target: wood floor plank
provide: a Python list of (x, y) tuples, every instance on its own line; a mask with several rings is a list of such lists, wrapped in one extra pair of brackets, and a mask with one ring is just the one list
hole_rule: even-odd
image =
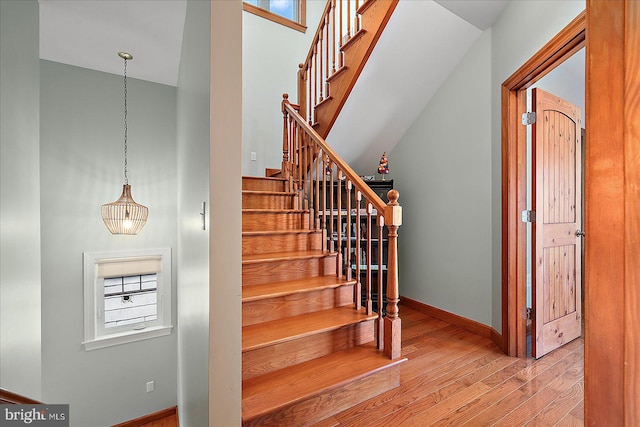
[(405, 381), (401, 380), (401, 387), (382, 394), (373, 399), (368, 400), (336, 415), (337, 419), (345, 425), (353, 425), (364, 424), (373, 417), (379, 417), (387, 415), (395, 410), (399, 410), (426, 395), (451, 383), (459, 376), (474, 371), (477, 367), (477, 363), (487, 363), (494, 358), (486, 357), (493, 352), (484, 347), (470, 352), (459, 358), (450, 360), (446, 363), (421, 364), (425, 372), (421, 375)]
[(570, 413), (572, 416), (580, 420), (584, 421), (584, 400), (583, 400), (579, 402), (579, 403)]
[[(567, 350), (563, 352), (559, 351), (545, 358), (544, 362), (527, 360), (521, 359), (516, 363), (500, 371), (483, 381), (485, 384), (490, 385), (504, 379), (504, 381), (498, 384), (489, 392), (483, 395), (471, 402), (457, 409), (454, 413), (435, 422), (430, 425), (437, 426), (459, 426), (473, 418), (473, 422), (469, 423), (471, 425), (491, 425), (491, 421), (478, 415), (486, 412), (485, 410), (491, 407), (504, 409), (504, 406), (496, 406), (496, 402), (504, 401), (506, 396), (519, 396), (514, 392), (526, 390), (526, 386), (536, 373), (540, 372), (540, 375), (545, 372), (559, 360), (566, 355), (571, 353)], [(556, 375), (561, 374), (558, 371)]]
[(436, 420), (474, 399), (480, 395), (489, 391), (491, 387), (480, 381), (491, 376), (514, 363), (514, 359), (503, 357), (499, 355), (491, 355), (479, 360), (473, 367), (472, 371), (463, 376), (455, 375), (456, 380), (407, 405), (403, 405), (396, 411), (375, 421), (371, 426), (379, 426), (390, 425), (399, 426), (424, 425), (423, 419)]
[(583, 363), (578, 362), (568, 369), (561, 375), (549, 382), (548, 385), (540, 390), (529, 399), (524, 402), (521, 406), (504, 417), (494, 425), (507, 427), (511, 427), (515, 425), (524, 425), (530, 420), (536, 416), (550, 404), (559, 398), (560, 394), (578, 381), (583, 374)]
[(401, 385), (333, 416), (327, 423), (316, 427), (340, 426), (359, 427), (420, 426), (441, 425), (479, 427), (498, 425), (512, 427), (527, 424), (542, 426), (567, 426), (582, 425), (584, 407), (582, 398), (584, 345), (581, 338), (570, 343), (538, 360), (508, 358), (487, 339), (435, 319), (418, 311), (400, 306), (403, 322), (403, 356), (409, 358), (401, 367)]
[[(548, 367), (546, 370), (539, 370), (538, 375), (530, 379), (519, 388), (513, 392), (496, 399), (495, 403), (482, 412), (478, 412), (474, 418), (470, 419), (468, 426), (479, 425), (492, 425), (519, 406), (521, 405), (534, 395), (548, 386), (551, 381), (565, 373), (575, 365), (576, 359), (581, 357), (572, 353), (561, 352), (556, 350), (545, 357)], [(521, 380), (525, 377), (519, 372), (515, 377)]]
[(580, 427), (584, 426), (584, 421), (581, 419), (577, 418), (570, 414), (566, 414), (558, 423), (556, 423), (554, 427)]
[(535, 426), (546, 425), (553, 426), (559, 421), (579, 403), (583, 399), (584, 387), (584, 379), (583, 377), (569, 388), (560, 394), (560, 396), (552, 402), (524, 426)]

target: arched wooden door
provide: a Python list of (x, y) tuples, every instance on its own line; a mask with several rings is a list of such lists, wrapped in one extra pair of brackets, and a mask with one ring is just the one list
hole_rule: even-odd
[(532, 103), (536, 119), (532, 127), (532, 169), (535, 174), (532, 181), (532, 202), (536, 217), (532, 225), (532, 251), (534, 255), (532, 273), (533, 293), (532, 356), (538, 358), (580, 336), (582, 331), (581, 282), (581, 257), (583, 240), (581, 201), (582, 196), (581, 123), (580, 109), (564, 100), (539, 89), (532, 89)]

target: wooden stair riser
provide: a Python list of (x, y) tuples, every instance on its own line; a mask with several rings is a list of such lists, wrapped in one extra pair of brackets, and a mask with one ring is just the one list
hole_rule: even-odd
[(250, 235), (243, 235), (242, 242), (242, 255), (266, 253), (317, 250), (322, 249), (322, 232), (318, 231), (313, 233), (305, 232), (295, 232), (284, 234), (276, 233), (272, 234)]
[(303, 314), (347, 305), (353, 303), (353, 285), (348, 285), (335, 288), (330, 288), (324, 289), (253, 301), (244, 302), (242, 306), (242, 326), (246, 326)]
[(324, 356), (333, 352), (372, 342), (374, 335), (374, 319), (337, 329), (315, 334), (297, 339), (244, 352), (242, 361), (243, 381), (261, 375)]
[(323, 392), (311, 397), (291, 404), (281, 409), (251, 420), (243, 420), (243, 427), (293, 426), (311, 426), (333, 415), (399, 386), (400, 382), (400, 367), (396, 365), (386, 369), (380, 370), (349, 383)]
[(243, 209), (292, 209), (296, 208), (296, 195), (292, 193), (273, 193), (267, 192), (263, 193), (243, 192), (242, 197), (242, 205)]
[(309, 212), (258, 212), (252, 211), (250, 212), (243, 212), (242, 221), (242, 231), (261, 231), (309, 229)]
[(242, 177), (242, 190), (261, 191), (283, 192), (287, 190), (288, 182), (287, 180), (279, 179), (274, 179), (254, 177)]
[(331, 254), (324, 256), (311, 258), (297, 259), (291, 259), (276, 261), (266, 261), (247, 264), (243, 262), (242, 271), (242, 280), (243, 286), (300, 279), (307, 277), (313, 277), (336, 274), (336, 258), (335, 254)]

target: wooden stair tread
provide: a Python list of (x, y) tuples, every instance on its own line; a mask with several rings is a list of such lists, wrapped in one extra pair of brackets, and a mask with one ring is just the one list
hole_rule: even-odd
[(272, 321), (243, 327), (242, 332), (242, 351), (244, 352), (295, 339), (300, 338), (314, 334), (337, 329), (341, 327), (359, 323), (377, 318), (377, 314), (366, 315), (364, 309), (356, 310), (351, 306), (347, 306), (319, 311)]
[(284, 296), (299, 293), (309, 292), (319, 290), (333, 288), (355, 284), (356, 280), (348, 280), (329, 275), (325, 276), (309, 277), (304, 279), (271, 283), (261, 285), (245, 286), (242, 291), (242, 301), (245, 302)]
[(405, 359), (390, 360), (372, 346), (360, 346), (340, 351), (296, 365), (243, 381), (242, 417), (244, 422), (303, 400), (327, 390), (334, 389), (355, 380), (406, 361)]
[(288, 179), (280, 177), (272, 177), (252, 176), (244, 176), (241, 178), (245, 179), (254, 180), (274, 181), (279, 181), (286, 182), (289, 180)]
[(277, 196), (295, 196), (296, 194), (295, 192), (283, 191), (276, 191), (254, 190), (242, 190), (242, 194), (266, 195)]
[[(275, 177), (275, 175), (278, 175), (282, 173), (281, 169), (267, 168), (266, 167), (265, 174), (267, 178)], [(276, 178), (280, 178), (282, 177), (278, 177)]]
[(306, 251), (278, 252), (259, 254), (246, 254), (242, 256), (242, 265), (257, 263), (272, 262), (277, 262), (287, 260), (312, 259), (313, 258), (323, 258), (329, 256), (334, 256), (337, 254), (321, 250), (310, 250)]
[(292, 209), (269, 209), (249, 208), (243, 208), (242, 211), (244, 213), (264, 213), (268, 214), (273, 213), (289, 213), (293, 214), (304, 213), (308, 213), (309, 211), (310, 210)]
[(306, 229), (288, 229), (286, 230), (277, 230), (255, 231), (246, 231), (242, 232), (242, 236), (261, 236), (278, 235), (301, 234), (311, 234), (320, 233), (320, 230)]

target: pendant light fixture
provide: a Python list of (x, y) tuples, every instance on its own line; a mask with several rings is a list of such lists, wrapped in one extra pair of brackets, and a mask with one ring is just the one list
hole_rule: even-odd
[(146, 223), (148, 215), (148, 208), (135, 202), (131, 194), (131, 187), (128, 182), (127, 169), (127, 138), (128, 134), (127, 125), (127, 61), (134, 58), (131, 54), (124, 52), (117, 53), (124, 61), (124, 183), (121, 197), (114, 202), (102, 205), (101, 211), (104, 223), (112, 234), (123, 234), (134, 235), (139, 233)]

